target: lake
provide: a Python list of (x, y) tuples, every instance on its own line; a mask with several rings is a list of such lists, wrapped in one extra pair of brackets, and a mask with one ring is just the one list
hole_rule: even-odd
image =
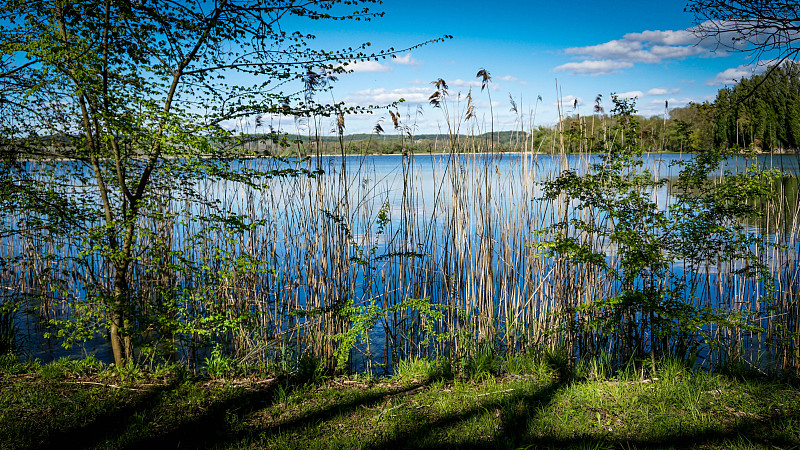
[[(187, 187), (200, 197), (186, 200), (175, 186), (161, 191), (149, 207), (167, 219), (141, 221), (138, 258), (132, 270), (141, 322), (152, 348), (172, 342), (180, 359), (202, 363), (214, 341), (240, 360), (288, 364), (310, 354), (330, 356), (338, 345), (333, 337), (359, 322), (365, 329), (357, 338), (349, 363), (354, 370), (390, 371), (393, 360), (415, 356), (456, 356), (468, 354), (479, 342), (493, 342), (498, 350), (563, 344), (575, 354), (617, 350), (618, 344), (602, 337), (611, 332), (607, 308), (588, 313), (575, 313), (600, 299), (615, 298), (623, 288), (608, 270), (544, 254), (543, 245), (553, 238), (551, 226), (565, 220), (605, 222), (606, 218), (577, 211), (575, 200), (563, 204), (543, 198), (543, 184), (570, 168), (579, 176), (600, 159), (598, 155), (447, 154), (443, 155), (380, 155), (312, 158), (297, 164), (310, 170), (322, 169), (322, 176), (252, 180), (260, 189), (241, 183), (206, 180)], [(764, 205), (766, 216), (744, 224), (744, 232), (784, 247), (752, 246), (752, 250), (774, 276), (772, 284), (746, 273), (741, 262), (707, 263), (675, 259), (660, 286), (682, 286), (663, 301), (678, 299), (694, 308), (719, 307), (765, 327), (763, 332), (730, 331), (720, 319), (708, 320), (676, 342), (665, 343), (672, 349), (707, 347), (712, 340), (740, 349), (754, 358), (761, 354), (792, 360), (797, 343), (773, 345), (797, 327), (798, 252), (797, 155), (761, 155), (755, 161), (759, 166), (776, 168), (788, 174), (780, 183), (776, 201)], [(12, 301), (9, 292), (36, 294), (15, 317), (27, 355), (43, 359), (87, 353), (110, 362), (109, 347), (101, 336), (65, 351), (57, 338), (44, 339), (41, 318), (72, 321), (103, 312), (87, 292), (87, 281), (107, 290), (112, 271), (80, 242), (66, 236), (41, 236), (32, 232), (3, 242), (2, 257), (22, 256), (24, 262), (3, 271), (3, 302)], [(688, 154), (645, 154), (642, 165), (653, 179), (666, 181), (646, 194), (662, 210), (677, 202), (671, 186), (678, 173), (677, 163), (692, 160)], [(651, 320), (637, 312), (619, 317), (641, 345), (651, 345)], [(604, 254), (609, 268), (620, 264), (617, 243), (566, 230)], [(268, 159), (231, 161), (232, 168), (284, 169), (295, 164)], [(253, 226), (235, 228), (209, 220), (220, 211), (236, 213)], [(742, 171), (753, 161), (733, 157), (713, 176)], [(167, 331), (148, 319), (158, 312), (181, 326)], [(16, 227), (22, 217), (6, 217), (7, 226)], [(636, 279), (642, 289), (652, 281)], [(86, 202), (96, 194), (85, 190)], [(154, 358), (142, 351), (142, 361)]]

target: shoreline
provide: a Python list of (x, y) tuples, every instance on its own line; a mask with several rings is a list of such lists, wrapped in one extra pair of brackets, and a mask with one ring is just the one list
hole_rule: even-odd
[[(468, 156), (488, 155), (493, 156), (514, 155), (545, 156), (592, 156), (606, 154), (597, 152), (581, 153), (556, 153), (517, 151), (497, 152), (432, 152), (416, 151), (418, 152), (398, 153), (360, 153), (350, 152), (343, 155), (339, 152), (302, 155), (293, 154), (281, 155), (267, 154), (218, 157), (206, 155), (189, 156), (163, 156), (158, 159), (170, 160), (195, 158), (199, 159), (246, 160), (264, 158), (298, 159), (303, 158), (314, 158), (358, 157), (403, 156), (457, 156), (461, 155)], [(37, 158), (23, 157), (14, 160), (20, 162), (34, 162), (38, 161), (59, 162), (73, 161), (88, 162), (78, 158)], [(800, 150), (792, 151), (758, 152), (754, 156), (796, 156), (800, 159)], [(697, 151), (645, 151), (643, 155), (671, 154), (680, 155), (695, 155)], [(147, 158), (131, 158), (134, 159), (143, 160)], [(111, 160), (109, 157), (102, 160)], [(745, 156), (743, 155), (730, 155), (734, 156)]]

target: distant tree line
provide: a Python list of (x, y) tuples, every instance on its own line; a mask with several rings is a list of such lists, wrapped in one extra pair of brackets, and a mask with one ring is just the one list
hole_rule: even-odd
[(621, 128), (619, 117), (625, 117), (631, 122), (623, 127), (634, 134), (637, 147), (649, 152), (693, 152), (722, 147), (754, 148), (759, 151), (794, 151), (800, 148), (800, 67), (792, 62), (768, 68), (764, 73), (743, 79), (734, 86), (720, 89), (714, 102), (693, 103), (672, 109), (666, 100), (663, 114), (647, 117), (635, 114), (635, 99), (617, 99), (613, 105), (626, 105), (630, 114), (621, 115), (604, 109), (602, 94), (596, 97), (591, 114), (580, 114), (577, 106), (554, 126), (526, 130), (502, 131), (472, 135), (381, 133), (340, 136), (310, 136), (286, 135), (280, 141), (265, 139), (259, 148), (264, 154), (305, 156), (319, 154), (384, 154), (460, 152), (521, 152), (556, 153), (603, 152), (602, 143), (614, 138)]
[[(638, 145), (646, 151), (698, 151), (714, 148), (752, 148), (762, 152), (783, 151), (796, 151), (800, 146), (800, 66), (791, 61), (780, 65), (770, 67), (763, 73), (743, 79), (733, 86), (720, 89), (714, 102), (691, 103), (686, 106), (670, 109), (666, 101), (664, 115), (648, 117), (632, 116), (633, 128), (638, 138)], [(554, 132), (560, 128), (567, 139), (565, 146), (570, 151), (594, 147), (594, 143), (601, 142), (602, 135), (618, 127), (614, 118), (605, 114), (600, 104), (601, 96), (597, 97), (593, 116), (573, 115), (561, 122)]]
[(714, 103), (714, 122), (713, 137), (715, 145), (724, 146), (754, 147), (765, 151), (786, 150), (795, 150), (800, 148), (800, 67), (792, 62), (770, 68), (762, 74), (743, 79), (734, 86), (720, 89)]

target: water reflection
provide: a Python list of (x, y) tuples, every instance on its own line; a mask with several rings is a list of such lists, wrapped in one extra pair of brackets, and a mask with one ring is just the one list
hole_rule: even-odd
[[(397, 357), (416, 354), (444, 354), (461, 350), (470, 339), (495, 339), (513, 347), (555, 339), (548, 331), (563, 328), (563, 312), (612, 293), (619, 287), (609, 285), (590, 267), (574, 267), (559, 259), (544, 257), (536, 245), (550, 238), (545, 231), (553, 222), (575, 213), (543, 199), (543, 183), (570, 168), (580, 175), (602, 159), (598, 155), (464, 154), (427, 155), (327, 156), (300, 162), (310, 171), (321, 167), (326, 173), (316, 178), (275, 178), (254, 181), (267, 187), (257, 190), (239, 183), (204, 181), (193, 187), (205, 201), (178, 203), (165, 191), (160, 208), (178, 214), (163, 233), (170, 238), (161, 253), (177, 252), (194, 266), (192, 270), (164, 270), (165, 278), (148, 278), (146, 269), (156, 260), (145, 251), (134, 269), (143, 305), (163, 300), (155, 287), (165, 279), (181, 288), (187, 321), (215, 308), (249, 312), (253, 329), (231, 346), (275, 358), (274, 349), (301, 355), (305, 346), (334, 347), (326, 337), (341, 331), (344, 324), (335, 314), (343, 301), (351, 298), (356, 306), (374, 302), (386, 310), (409, 299), (427, 298), (446, 314), (433, 327), (443, 339), (435, 342), (421, 332), (425, 318), (411, 309), (401, 309), (381, 318), (371, 333), (372, 347), (360, 346), (357, 367), (372, 361), (389, 366)], [(782, 277), (774, 288), (785, 312), (797, 302), (798, 158), (793, 155), (761, 155), (756, 160), (761, 166), (777, 168), (786, 173), (773, 187), (780, 201), (761, 205), (767, 214), (747, 224), (752, 230), (788, 247), (763, 257), (769, 267)], [(686, 282), (685, 298), (701, 306), (723, 305), (758, 312), (777, 305), (762, 302), (765, 286), (731, 275), (746, 267), (676, 263), (671, 268), (676, 277)], [(646, 154), (642, 162), (655, 180), (669, 180), (647, 194), (662, 209), (673, 203), (673, 183), (682, 163), (694, 157), (686, 154)], [(229, 235), (191, 217), (207, 215), (210, 202), (264, 225)], [(17, 314), (18, 326), (24, 332), (33, 356), (46, 359), (63, 354), (53, 350), (53, 341), (42, 340), (38, 319), (43, 314), (40, 304), (34, 313)], [(2, 257), (41, 255), (53, 250), (40, 237), (32, 234), (2, 243)], [(66, 318), (75, 313), (74, 304), (85, 301), (85, 286), (79, 276), (62, 281), (72, 295), (53, 299), (51, 315)], [(30, 267), (21, 265), (3, 277), (4, 291), (42, 289), (38, 284), (22, 280)], [(272, 160), (254, 159), (230, 162), (233, 167), (282, 169), (293, 165)], [(259, 273), (240, 273), (231, 268), (240, 256), (263, 262)], [(732, 157), (716, 175), (744, 170), (751, 161)], [(108, 358), (106, 341), (95, 338), (84, 350)], [(59, 255), (64, 262), (84, 249), (74, 242), (66, 242)], [(612, 262), (618, 257), (613, 242), (596, 243)], [(191, 345), (206, 346), (187, 337), (180, 350), (188, 359)], [(112, 274), (99, 260), (89, 267), (107, 277)], [(377, 221), (383, 210), (390, 220), (382, 229)], [(141, 223), (142, 228), (159, 229), (159, 223)], [(85, 174), (79, 166), (73, 172), (76, 180)], [(5, 217), (8, 226), (15, 226), (14, 217)], [(77, 164), (58, 161), (56, 168)], [(760, 335), (755, 342), (764, 343), (768, 338)], [(153, 244), (142, 237), (143, 248)]]

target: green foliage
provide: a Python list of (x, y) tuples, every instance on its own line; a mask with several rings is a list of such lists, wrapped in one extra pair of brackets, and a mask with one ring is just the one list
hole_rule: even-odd
[(132, 361), (120, 366), (114, 365), (113, 369), (116, 376), (123, 382), (135, 382), (143, 379), (145, 375), (145, 371), (143, 367)]
[[(676, 200), (663, 209), (651, 199), (651, 192), (665, 186), (667, 179), (657, 180), (643, 165), (641, 157), (643, 149), (636, 138), (638, 123), (634, 115), (634, 102), (613, 97), (615, 122), (613, 137), (604, 143), (606, 155), (583, 174), (570, 168), (544, 186), (545, 198), (562, 202), (571, 212), (542, 233), (545, 238), (537, 247), (545, 255), (605, 276), (612, 281), (610, 289), (578, 307), (566, 309), (566, 330), (577, 330), (583, 356), (599, 356), (609, 348), (619, 361), (673, 351), (682, 356), (699, 342), (690, 336), (700, 333), (708, 345), (710, 336), (703, 331), (711, 323), (730, 329), (755, 330), (749, 315), (701, 306), (695, 299), (696, 286), (691, 280), (691, 273), (701, 273), (707, 266), (738, 265), (737, 274), (766, 283), (765, 295), (769, 296), (770, 276), (764, 262), (762, 249), (770, 245), (764, 237), (746, 232), (744, 222), (761, 214), (753, 199), (763, 199), (770, 195), (770, 186), (779, 173), (750, 167), (743, 173), (724, 172), (721, 178), (712, 180), (729, 154), (716, 151), (703, 151), (693, 159), (679, 162), (682, 170), (672, 187)], [(606, 340), (586, 342), (580, 334), (581, 327), (591, 334), (597, 332)], [(676, 261), (682, 261), (685, 271), (682, 277), (671, 268)]]
[[(313, 35), (287, 30), (285, 25), (310, 26), (321, 20), (370, 20), (381, 15), (368, 9), (372, 1), (313, 1), (301, 7), (267, 1), (228, 1), (211, 4), (156, 1), (141, 3), (97, 1), (65, 2), (55, 0), (31, 3), (12, 1), (0, 5), (0, 136), (0, 208), (22, 214), (15, 224), (4, 221), (0, 237), (33, 231), (45, 240), (77, 247), (76, 251), (61, 254), (72, 272), (40, 274), (42, 283), (60, 285), (56, 292), (81, 314), (55, 322), (67, 346), (86, 339), (100, 330), (108, 333), (117, 366), (133, 361), (137, 345), (151, 356), (162, 348), (166, 354), (175, 352), (176, 339), (187, 338), (194, 346), (229, 335), (245, 319), (242, 311), (229, 314), (213, 302), (236, 276), (261, 270), (264, 262), (217, 254), (223, 266), (217, 271), (213, 259), (194, 261), (162, 239), (175, 225), (175, 216), (163, 212), (192, 203), (184, 229), (226, 230), (230, 239), (265, 222), (233, 214), (199, 192), (200, 182), (225, 180), (260, 190), (271, 177), (315, 176), (318, 172), (290, 166), (264, 170), (252, 168), (240, 159), (257, 154), (244, 148), (251, 138), (226, 129), (224, 123), (267, 114), (305, 116), (349, 113), (360, 109), (316, 103), (314, 93), (325, 90), (350, 61), (387, 57), (410, 49), (388, 49), (377, 54), (367, 52), (368, 43), (340, 50), (316, 49)], [(285, 147), (289, 143), (279, 130), (271, 130), (264, 138)], [(85, 294), (73, 299), (65, 286), (76, 278)], [(181, 245), (196, 245), (189, 236)]]
[(299, 383), (316, 384), (321, 382), (328, 378), (328, 370), (323, 359), (309, 352), (303, 355), (298, 361), (295, 376)]
[(504, 358), (503, 364), (501, 368), (503, 372), (518, 375), (531, 375), (538, 379), (550, 379), (552, 376), (552, 369), (543, 356), (533, 348), (525, 352), (507, 352)]
[(499, 373), (500, 365), (495, 353), (494, 345), (489, 341), (481, 341), (473, 351), (465, 356), (462, 369), (465, 376), (470, 379), (480, 379), (489, 378)]
[(311, 387), (299, 386), (288, 381), (247, 384), (220, 384), (198, 379), (178, 385), (153, 380), (120, 388), (104, 379), (88, 379), (86, 384), (51, 382), (32, 373), (17, 377), (0, 377), (0, 441), (9, 448), (60, 447), (66, 442), (81, 448), (98, 446), (98, 436), (86, 432), (86, 423), (110, 423), (101, 445), (110, 448), (144, 448), (156, 441), (160, 447), (247, 448), (583, 448), (682, 447), (692, 438), (710, 448), (791, 447), (800, 441), (800, 395), (796, 384), (763, 379), (740, 380), (722, 375), (688, 371), (675, 364), (671, 370), (659, 369), (657, 378), (642, 380), (638, 374), (606, 380), (561, 382), (549, 378), (511, 377), (426, 384), (420, 380), (384, 380), (370, 384), (333, 382)]
[(599, 355), (586, 357), (579, 360), (575, 372), (577, 378), (592, 381), (602, 381), (611, 378), (615, 371), (615, 365), (612, 357), (607, 352), (601, 352)]
[(13, 355), (19, 346), (17, 332), (15, 325), (15, 320), (20, 304), (19, 300), (11, 296), (2, 295), (0, 302), (0, 356)]
[(343, 331), (332, 336), (339, 344), (336, 351), (337, 369), (343, 369), (349, 360), (351, 350), (360, 344), (369, 343), (369, 332), (381, 321), (388, 325), (388, 320), (391, 315), (400, 311), (413, 312), (418, 315), (420, 322), (420, 330), (423, 337), (421, 342), (426, 343), (437, 337), (435, 331), (434, 324), (444, 316), (440, 306), (431, 303), (428, 298), (408, 299), (385, 308), (380, 307), (373, 299), (368, 305), (354, 306), (352, 300), (348, 300), (340, 311), (340, 315), (349, 326)]
[(370, 333), (378, 323), (382, 322), (388, 330), (390, 316), (400, 312), (416, 314), (419, 320), (419, 328), (423, 345), (428, 345), (431, 339), (436, 338), (435, 323), (443, 317), (442, 307), (431, 303), (429, 298), (416, 299), (410, 298), (388, 306), (378, 304), (380, 293), (373, 293), (372, 277), (376, 270), (376, 264), (395, 258), (419, 258), (426, 255), (414, 252), (377, 254), (381, 236), (386, 233), (391, 221), (389, 202), (384, 202), (376, 217), (377, 228), (374, 239), (361, 246), (352, 235), (344, 218), (327, 211), (323, 211), (324, 216), (335, 223), (349, 241), (354, 254), (349, 259), (363, 268), (364, 292), (372, 296), (362, 305), (356, 305), (353, 299), (347, 299), (337, 309), (338, 316), (344, 323), (344, 331), (331, 336), (338, 344), (335, 353), (337, 370), (342, 370), (350, 359), (351, 352), (357, 345), (370, 343)]
[(213, 379), (221, 379), (228, 378), (234, 375), (236, 370), (237, 365), (236, 361), (221, 354), (220, 347), (216, 346), (212, 351), (211, 355), (205, 359), (205, 369), (207, 374)]
[(95, 376), (105, 370), (106, 366), (103, 363), (92, 356), (80, 359), (61, 358), (53, 361), (40, 367), (39, 372), (44, 379), (53, 380), (62, 380), (68, 378)]
[(574, 373), (572, 359), (566, 347), (562, 346), (558, 346), (554, 348), (545, 348), (543, 354), (543, 360), (549, 370), (556, 374), (557, 379), (561, 381), (568, 381), (572, 379)]
[(185, 364), (175, 363), (163, 363), (155, 366), (152, 370), (152, 374), (153, 378), (170, 382), (174, 382), (177, 384), (181, 384), (189, 382), (192, 378), (191, 374)]
[(393, 366), (394, 378), (398, 380), (408, 380), (416, 378), (422, 378), (427, 377), (434, 364), (432, 361), (423, 358), (415, 357), (416, 358), (402, 359), (396, 362)]
[(18, 356), (10, 353), (0, 355), (0, 374), (14, 375), (29, 372), (34, 372), (39, 370), (40, 364), (38, 360), (35, 360), (31, 362), (24, 362), (20, 360)]
[(417, 381), (423, 383), (432, 383), (440, 381), (453, 380), (455, 376), (454, 365), (452, 361), (446, 358), (440, 358), (433, 360), (417, 357), (409, 359), (404, 359), (399, 361), (393, 365), (394, 373), (394, 378), (400, 381)]
[(764, 73), (742, 79), (733, 86), (720, 89), (714, 102), (715, 114), (713, 139), (716, 145), (726, 147), (753, 148), (764, 151), (800, 148), (800, 67), (793, 63), (788, 63), (768, 67)]

